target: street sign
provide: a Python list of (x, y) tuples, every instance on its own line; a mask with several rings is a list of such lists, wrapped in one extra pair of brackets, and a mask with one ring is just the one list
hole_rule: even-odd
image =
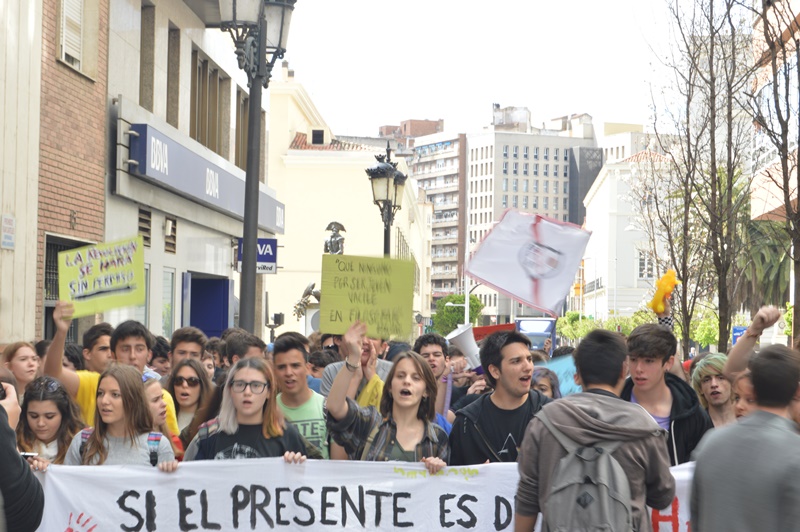
[[(257, 246), (257, 268), (255, 272), (265, 274), (273, 274), (277, 273), (277, 239), (263, 238), (259, 238)], [(238, 265), (238, 271), (241, 272), (243, 243), (241, 238), (239, 238), (237, 255)]]
[(747, 327), (743, 326), (734, 326), (732, 332), (732, 344), (735, 345), (739, 338), (744, 334), (747, 329)]

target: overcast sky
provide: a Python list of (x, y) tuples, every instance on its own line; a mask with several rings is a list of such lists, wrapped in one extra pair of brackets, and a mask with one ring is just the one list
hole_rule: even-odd
[(663, 12), (666, 0), (566, 0), (551, 2), (541, 0), (298, 0), (292, 22), (286, 58), (335, 135), (376, 136), (380, 125), (397, 124), (406, 119), (444, 119), (447, 132), (474, 132), (490, 122), (492, 105), (529, 107), (535, 122), (571, 113), (590, 113), (598, 126), (601, 121), (648, 123), (650, 119), (651, 87), (660, 88), (653, 71), (658, 62), (651, 48), (664, 49), (667, 26)]

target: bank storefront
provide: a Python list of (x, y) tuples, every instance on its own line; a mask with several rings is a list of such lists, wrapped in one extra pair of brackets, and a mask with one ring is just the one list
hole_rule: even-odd
[[(130, 317), (144, 322), (153, 333), (169, 337), (176, 328), (189, 325), (199, 327), (209, 336), (218, 336), (221, 331), (235, 324), (238, 313), (239, 277), (236, 266), (237, 238), (241, 237), (244, 206), (245, 171), (130, 101), (117, 97), (111, 104), (111, 133), (114, 139), (113, 154), (115, 162), (107, 193), (106, 240), (141, 234), (145, 241), (145, 256), (148, 299), (144, 306), (137, 309), (123, 309), (106, 314), (106, 319), (114, 324)], [(276, 199), (275, 193), (261, 183), (258, 219), (260, 237), (274, 237), (284, 233), (284, 205)], [(256, 322), (263, 324), (264, 276), (258, 276)]]

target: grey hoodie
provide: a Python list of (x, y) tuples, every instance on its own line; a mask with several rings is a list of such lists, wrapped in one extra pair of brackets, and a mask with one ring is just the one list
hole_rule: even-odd
[[(675, 481), (669, 469), (670, 464), (665, 441), (667, 433), (659, 427), (649, 414), (638, 405), (626, 402), (607, 392), (598, 390), (568, 396), (545, 405), (542, 409), (553, 424), (576, 443), (586, 445), (604, 441), (624, 441), (612, 454), (629, 477), (630, 484), (633, 527), (635, 531), (651, 531), (652, 527), (647, 512), (646, 505), (662, 510), (672, 503), (675, 493)], [(518, 458), (520, 478), (516, 498), (516, 513), (525, 516), (536, 516), (548, 498), (553, 474), (559, 462), (568, 453), (535, 416), (527, 428)]]

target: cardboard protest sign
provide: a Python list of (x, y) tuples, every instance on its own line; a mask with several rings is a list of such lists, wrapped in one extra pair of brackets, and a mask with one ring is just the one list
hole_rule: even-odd
[(77, 318), (121, 307), (141, 305), (145, 303), (146, 294), (143, 241), (141, 235), (133, 238), (97, 244), (65, 251), (58, 254), (59, 299), (73, 304), (75, 311), (73, 317)]
[[(451, 530), (510, 531), (514, 529), (514, 497), (518, 482), (517, 464), (498, 463), (463, 467), (447, 467), (431, 478), (422, 464), (402, 462), (350, 462), (314, 460), (301, 464), (285, 464), (281, 458), (181, 463), (176, 473), (168, 474), (148, 466), (50, 466), (45, 474), (37, 474), (44, 487), (45, 509), (40, 531), (79, 530), (141, 530), (154, 531), (193, 530), (423, 530), (442, 529)], [(677, 483), (676, 497), (669, 509), (651, 512), (654, 532), (688, 532), (689, 491), (694, 463), (670, 468)]]
[(331, 334), (344, 334), (352, 323), (359, 320), (367, 323), (369, 336), (384, 338), (410, 336), (412, 324), (413, 308), (414, 267), (412, 262), (390, 259), (341, 255), (323, 255), (320, 312), (320, 330)]
[(555, 318), (559, 313), (579, 267), (581, 259), (591, 233), (572, 224), (564, 223), (537, 215), (527, 214), (509, 210), (487, 236), (473, 255), (467, 266), (467, 272), (470, 276), (526, 305), (547, 312)]

